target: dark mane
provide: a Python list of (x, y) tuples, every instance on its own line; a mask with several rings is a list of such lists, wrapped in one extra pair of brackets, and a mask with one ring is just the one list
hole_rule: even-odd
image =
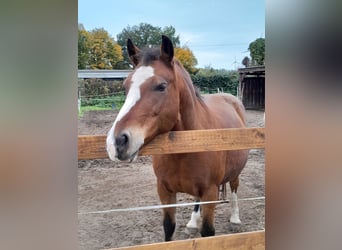
[(159, 59), (160, 55), (160, 49), (158, 48), (146, 48), (142, 50), (141, 51), (138, 56), (142, 59), (141, 60), (142, 64), (146, 66), (150, 64), (150, 63)]
[(203, 101), (203, 97), (200, 92), (200, 88), (198, 86), (194, 85), (189, 73), (188, 72), (183, 66), (177, 59), (173, 60), (175, 61), (176, 65), (180, 66), (179, 67), (183, 72), (184, 73), (186, 82), (191, 86), (193, 86), (195, 93), (196, 97), (201, 101)]

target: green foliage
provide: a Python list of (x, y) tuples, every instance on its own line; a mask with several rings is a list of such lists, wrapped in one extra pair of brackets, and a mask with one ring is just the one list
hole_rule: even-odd
[(89, 55), (89, 35), (87, 31), (83, 29), (79, 29), (78, 32), (78, 69), (86, 69), (87, 65), (88, 65)]
[(105, 96), (110, 94), (113, 93), (123, 92), (124, 90), (123, 85), (123, 81), (121, 80), (115, 80), (93, 79), (86, 79), (82, 81), (79, 81), (79, 86), (80, 92), (82, 96), (90, 97)]
[(205, 69), (200, 69), (196, 75), (191, 75), (192, 80), (195, 85), (200, 88), (201, 92), (210, 93), (216, 92), (218, 88), (223, 91), (237, 96), (238, 78), (238, 71), (228, 71), (223, 69), (219, 70), (216, 70), (210, 67), (203, 68)]
[(87, 79), (79, 82), (79, 87), (81, 98), (81, 110), (85, 107), (92, 107), (91, 110), (98, 109), (110, 109), (114, 107), (117, 109), (120, 109), (124, 102), (125, 98), (123, 86), (123, 82), (118, 80), (112, 81), (113, 80), (93, 79)]
[[(178, 47), (180, 44), (179, 34), (177, 37), (176, 32), (174, 26), (167, 26), (163, 28), (156, 26), (152, 26), (151, 24), (143, 23), (138, 24), (140, 25), (128, 26), (122, 30), (122, 32), (117, 35), (117, 42), (125, 51), (127, 39), (130, 38), (138, 48), (152, 47), (156, 46), (160, 46), (161, 42), (161, 35), (165, 35), (169, 37), (173, 43), (174, 47)], [(124, 61), (123, 65), (127, 68), (130, 68), (131, 63), (128, 57), (127, 53), (124, 53)]]
[(255, 65), (264, 65), (265, 63), (265, 39), (263, 38), (259, 38), (249, 44), (249, 46), (248, 50), (250, 51), (250, 55), (252, 59), (252, 64)]
[(82, 117), (84, 114), (84, 112), (96, 110), (108, 110), (112, 109), (108, 107), (104, 107), (90, 106), (81, 106), (80, 111), (78, 114), (78, 117)]
[(113, 108), (120, 109), (122, 106), (124, 102), (125, 98), (124, 94), (117, 94), (119, 95), (114, 95), (103, 98), (99, 98), (93, 99), (95, 98), (87, 99), (81, 99), (81, 107), (87, 106), (91, 106), (96, 107), (102, 109), (108, 109)]

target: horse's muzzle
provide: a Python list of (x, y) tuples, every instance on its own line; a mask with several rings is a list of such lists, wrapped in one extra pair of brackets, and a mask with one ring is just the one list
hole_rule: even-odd
[(139, 129), (131, 129), (133, 128), (122, 130), (118, 133), (115, 133), (114, 129), (114, 125), (108, 133), (106, 142), (108, 155), (111, 160), (116, 161), (116, 160), (130, 162), (136, 160), (140, 149), (144, 143), (144, 134), (143, 130)]

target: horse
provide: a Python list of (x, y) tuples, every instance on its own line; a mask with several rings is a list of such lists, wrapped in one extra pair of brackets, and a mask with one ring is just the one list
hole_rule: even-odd
[[(170, 39), (163, 35), (160, 48), (138, 49), (129, 38), (127, 42), (127, 51), (134, 68), (124, 82), (126, 98), (124, 103), (107, 135), (106, 143), (109, 158), (114, 161), (118, 160), (127, 162), (131, 162), (136, 159), (140, 149), (158, 135), (170, 131), (196, 130), (204, 129), (241, 128), (246, 127), (245, 109), (242, 103), (232, 95), (223, 93), (207, 95), (201, 95), (194, 86), (189, 74), (174, 56), (174, 48)], [(231, 191), (231, 209), (230, 223), (240, 224), (237, 191), (239, 183), (239, 176), (247, 161), (248, 150), (227, 151), (173, 154), (156, 155), (152, 156), (154, 172), (157, 180), (157, 191), (162, 204), (171, 204), (176, 203), (176, 194), (180, 192), (194, 196), (196, 201), (213, 201), (218, 199), (220, 185), (224, 184), (229, 182)], [(202, 237), (215, 235), (214, 220), (215, 204), (207, 204), (202, 206), (196, 205), (191, 215), (191, 219), (187, 225), (188, 228), (199, 228)], [(166, 242), (172, 240), (176, 225), (175, 216), (176, 208), (163, 208), (163, 226)], [(199, 223), (202, 215), (201, 229)]]

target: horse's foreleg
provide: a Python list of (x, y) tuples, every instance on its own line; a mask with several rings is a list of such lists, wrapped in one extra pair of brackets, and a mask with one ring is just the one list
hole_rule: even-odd
[[(192, 212), (190, 221), (187, 223), (186, 227), (191, 229), (192, 228), (199, 228), (200, 212), (200, 205), (195, 205), (194, 207), (194, 211)], [(195, 198), (196, 202), (198, 202), (200, 201), (198, 197)]]
[[(202, 237), (211, 236), (215, 235), (214, 220), (214, 216), (216, 204), (207, 204), (201, 206), (202, 210), (202, 218), (203, 218), (202, 222), (202, 226), (201, 233)], [(218, 190), (217, 186), (212, 186), (211, 188), (206, 191), (207, 192), (203, 194), (201, 198), (202, 201), (214, 201), (218, 199)]]
[(175, 208), (165, 208), (167, 209), (163, 209), (164, 215), (163, 221), (163, 225), (165, 237), (165, 241), (171, 241), (172, 239), (173, 234), (175, 230), (175, 224), (176, 226), (175, 219)]
[(231, 195), (230, 199), (231, 205), (231, 213), (230, 222), (236, 224), (241, 224), (241, 221), (239, 217), (239, 211), (237, 197), (237, 189), (239, 184), (239, 180), (238, 176), (235, 180), (231, 181), (230, 180)]
[[(163, 225), (165, 237), (165, 241), (171, 241), (172, 239), (173, 234), (175, 230), (175, 224), (176, 226), (175, 220), (175, 216), (176, 208), (164, 208), (163, 211)], [(176, 193), (172, 193), (167, 190), (162, 184), (158, 184), (158, 193), (162, 204), (172, 204), (176, 203)]]

